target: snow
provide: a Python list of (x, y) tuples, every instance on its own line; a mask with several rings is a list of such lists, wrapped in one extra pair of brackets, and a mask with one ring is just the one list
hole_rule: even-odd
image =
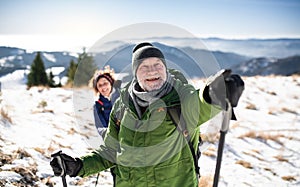
[[(236, 110), (238, 121), (232, 121), (229, 133), (227, 135), (225, 148), (222, 165), (220, 186), (240, 186), (247, 185), (252, 186), (272, 184), (276, 186), (295, 186), (300, 184), (300, 176), (299, 172), (300, 164), (299, 157), (300, 145), (299, 147), (300, 123), (300, 102), (299, 98), (300, 88), (300, 77), (253, 77), (249, 78), (244, 78), (246, 83), (246, 89)], [(203, 174), (212, 173), (214, 168), (210, 167), (215, 163), (214, 159), (205, 158), (200, 161), (203, 170)], [(253, 168), (249, 169), (235, 163), (240, 160), (250, 163)], [(294, 180), (290, 182), (281, 178), (287, 176), (293, 176)], [(254, 135), (254, 139), (252, 136), (244, 136), (251, 131)], [(254, 105), (255, 109), (250, 109), (250, 104)], [(216, 144), (212, 148), (217, 149)], [(282, 158), (282, 161), (276, 158)]]
[(18, 181), (22, 179), (22, 176), (19, 174), (15, 172), (7, 171), (3, 171), (1, 172), (0, 173), (0, 179), (12, 178), (12, 181)]
[(17, 57), (15, 56), (8, 56), (6, 57), (0, 58), (0, 65), (3, 66), (5, 65), (7, 61), (12, 61)]
[(43, 53), (43, 56), (48, 60), (52, 62), (56, 62), (56, 59), (54, 55), (52, 54), (47, 53)]
[(51, 71), (53, 75), (54, 75), (53, 80), (55, 84), (57, 84), (62, 83), (60, 84), (64, 85), (68, 82), (67, 81), (68, 78), (64, 76), (65, 77), (60, 78), (59, 75), (61, 73), (65, 70), (65, 67), (53, 67), (46, 69), (46, 73), (49, 74), (50, 74)]
[(52, 67), (48, 69), (47, 68), (46, 72), (48, 75), (51, 71), (53, 75), (58, 75), (65, 70), (65, 67)]
[(21, 87), (25, 87), (26, 82), (26, 76), (29, 72), (29, 70), (17, 70), (12, 73), (10, 73), (2, 77), (0, 77), (0, 80), (2, 89), (9, 88), (15, 88), (21, 86)]
[[(12, 158), (12, 162), (6, 163), (0, 160), (0, 187), (2, 179), (6, 181), (6, 186), (13, 186), (17, 182), (25, 182), (24, 173), (13, 168), (36, 168), (36, 172), (32, 171), (37, 179), (34, 183), (29, 185), (45, 186), (51, 184), (55, 186), (62, 186), (61, 177), (54, 177), (49, 163), (51, 154), (56, 150), (61, 150), (74, 156), (80, 156), (92, 150), (91, 141), (101, 141), (97, 134), (91, 118), (93, 94), (91, 90), (84, 88), (76, 90), (65, 88), (53, 88), (49, 89), (37, 87), (27, 90), (24, 81), (24, 70), (20, 70), (1, 78), (2, 88), (0, 99), (0, 154), (5, 155), (19, 155)], [(300, 186), (300, 180), (300, 137), (300, 76), (283, 77), (279, 76), (270, 76), (268, 77), (244, 77), (246, 88), (238, 106), (235, 110), (238, 121), (231, 121), (229, 131), (226, 135), (225, 145), (221, 169), (219, 186)], [(211, 143), (207, 142), (201, 147), (202, 153), (200, 163), (202, 179), (214, 175), (218, 141), (214, 139)], [(67, 177), (68, 186), (95, 186), (96, 175), (83, 179), (79, 177), (73, 178)], [(112, 186), (112, 178), (109, 171), (100, 172), (98, 186)], [(217, 120), (221, 121), (220, 115), (214, 120), (204, 125), (201, 129), (204, 134), (211, 133), (213, 138), (218, 132), (218, 127), (210, 128)], [(78, 93), (81, 98), (91, 97), (88, 103), (83, 104), (82, 108), (74, 107), (74, 99)], [(204, 84), (199, 80), (196, 84)], [(29, 171), (26, 176), (31, 176)], [(87, 113), (89, 119), (85, 118)]]

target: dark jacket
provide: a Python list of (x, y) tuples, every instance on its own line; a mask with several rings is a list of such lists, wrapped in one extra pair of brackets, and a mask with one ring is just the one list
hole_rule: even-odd
[(102, 95), (101, 94), (96, 102), (95, 100), (95, 103), (93, 107), (94, 113), (94, 117), (95, 125), (99, 133), (103, 138), (106, 132), (106, 128), (108, 127), (110, 113), (113, 105), (115, 101), (119, 96), (120, 94), (118, 89), (113, 89), (113, 92), (111, 96), (111, 100), (110, 100)]

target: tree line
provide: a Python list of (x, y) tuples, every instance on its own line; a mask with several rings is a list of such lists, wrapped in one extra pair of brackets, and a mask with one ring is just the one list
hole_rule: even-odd
[[(69, 86), (75, 86), (77, 87), (87, 85), (91, 77), (97, 68), (95, 64), (93, 56), (89, 54), (83, 48), (83, 52), (79, 54), (77, 60), (75, 61), (72, 59), (67, 70), (67, 81), (66, 85)], [(35, 86), (58, 87), (62, 87), (60, 80), (59, 83), (55, 83), (54, 79), (54, 75), (53, 75), (52, 69), (47, 75), (44, 63), (41, 56), (41, 52), (37, 52), (37, 54), (34, 59), (31, 65), (29, 74), (27, 76), (27, 87), (29, 88)], [(77, 70), (78, 72), (78, 68), (80, 68), (80, 76), (75, 76)]]

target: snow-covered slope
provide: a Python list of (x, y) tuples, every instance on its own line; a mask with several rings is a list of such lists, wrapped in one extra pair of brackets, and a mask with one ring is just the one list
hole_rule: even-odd
[[(226, 142), (223, 157), (220, 182), (219, 186), (300, 186), (300, 138), (300, 101), (299, 97), (300, 89), (300, 76), (278, 77), (274, 77), (258, 77), (244, 78), (246, 86), (245, 90), (238, 106), (235, 110), (238, 121), (231, 121), (231, 125), (229, 131), (226, 136)], [(202, 172), (204, 176), (214, 175), (217, 145), (216, 143), (206, 150), (200, 160)]]
[[(300, 89), (300, 76), (288, 77), (244, 77), (246, 88), (244, 93), (236, 110), (237, 121), (231, 121), (230, 129), (226, 137), (226, 142), (221, 170), (219, 186), (300, 186), (300, 180), (300, 101), (299, 97)], [(87, 120), (85, 124), (78, 123), (78, 116), (74, 113), (73, 89), (53, 88), (49, 89), (41, 88), (33, 88), (27, 91), (21, 76), (14, 79), (14, 86), (4, 86), (1, 92), (0, 108), (1, 112), (0, 121), (0, 186), (10, 185), (21, 186), (26, 184), (30, 186), (62, 186), (60, 177), (54, 177), (49, 163), (51, 152), (60, 149), (75, 156), (83, 155), (91, 150), (88, 138), (98, 138), (93, 123)], [(212, 135), (209, 139), (210, 143), (206, 143), (200, 162), (201, 166), (202, 184), (209, 184), (214, 172), (217, 148), (217, 142)], [(84, 179), (67, 177), (68, 186), (91, 186), (95, 184), (96, 175)], [(109, 172), (101, 172), (99, 179), (98, 186), (112, 186), (112, 179)], [(2, 79), (2, 84), (5, 85), (8, 79)], [(81, 90), (81, 92), (91, 93), (91, 90)], [(88, 107), (86, 112), (93, 112)], [(85, 129), (84, 133), (81, 129)]]
[[(88, 143), (86, 137), (98, 136), (95, 130), (94, 125), (90, 123), (80, 124), (92, 132), (88, 134), (82, 134), (76, 120), (73, 108), (73, 90), (60, 88), (48, 89), (35, 87), (27, 91), (22, 78), (19, 73), (14, 73), (8, 78), (3, 77), (1, 80), (3, 87), (1, 94), (1, 99), (0, 108), (1, 112), (0, 123), (0, 187), (4, 184), (12, 184), (19, 186), (20, 184), (32, 186), (52, 186), (50, 185), (62, 186), (60, 177), (53, 177), (53, 173), (49, 164), (50, 160), (50, 155), (55, 151), (61, 149), (66, 152), (76, 156), (89, 152), (90, 148)], [(75, 179), (66, 179), (70, 182), (69, 186), (74, 186), (81, 183), (87, 186), (96, 181), (96, 174), (87, 180)], [(98, 183), (102, 186), (111, 186), (110, 172), (102, 172)]]

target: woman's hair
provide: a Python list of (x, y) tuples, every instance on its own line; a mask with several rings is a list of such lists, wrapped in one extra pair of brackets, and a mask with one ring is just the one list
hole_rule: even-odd
[(114, 77), (115, 73), (113, 69), (108, 65), (103, 68), (105, 69), (96, 70), (92, 78), (90, 79), (89, 84), (90, 87), (93, 88), (93, 89), (96, 95), (98, 93), (97, 84), (98, 80), (101, 78), (105, 78), (110, 82), (111, 86), (113, 86), (115, 79)]

